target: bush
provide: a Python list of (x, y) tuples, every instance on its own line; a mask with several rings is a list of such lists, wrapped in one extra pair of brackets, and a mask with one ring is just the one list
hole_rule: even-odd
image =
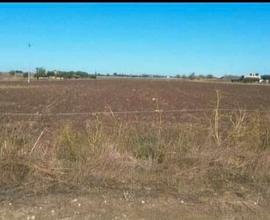
[(26, 71), (24, 74), (23, 72), (23, 77), (26, 78), (28, 77), (28, 73)]

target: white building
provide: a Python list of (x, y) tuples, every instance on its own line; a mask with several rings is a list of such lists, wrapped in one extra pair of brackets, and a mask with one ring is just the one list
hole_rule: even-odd
[(259, 73), (250, 73), (246, 75), (245, 74), (244, 78), (248, 78), (259, 79), (260, 81), (261, 77)]
[(249, 80), (260, 82), (260, 83), (264, 81), (263, 80), (260, 75), (259, 73), (250, 73), (246, 75), (245, 74), (244, 79)]

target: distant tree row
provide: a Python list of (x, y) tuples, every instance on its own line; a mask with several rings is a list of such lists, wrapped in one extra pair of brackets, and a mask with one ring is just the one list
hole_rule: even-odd
[[(52, 77), (59, 78), (67, 79), (76, 78), (95, 78), (99, 76), (108, 77), (129, 77), (136, 78), (134, 77), (143, 78), (167, 78), (167, 76), (165, 75), (153, 74), (136, 74), (120, 73), (114, 72), (113, 74), (105, 73), (99, 73), (95, 72), (95, 74), (90, 74), (86, 72), (82, 71), (57, 71), (59, 70), (52, 71), (48, 71), (44, 68), (42, 67), (38, 67), (35, 72), (33, 76), (38, 79), (43, 78), (54, 78)], [(212, 74), (204, 75), (200, 74), (198, 75), (193, 72), (194, 73), (192, 73), (188, 75), (182, 74), (183, 75), (178, 74), (174, 76), (171, 76), (171, 78), (175, 78), (192, 79), (190, 80), (197, 79), (211, 79), (215, 78)], [(28, 73), (20, 70), (12, 70), (8, 73), (11, 75), (22, 75), (27, 78)]]
[(264, 80), (270, 80), (270, 75), (263, 75), (260, 77)]
[(23, 74), (24, 72), (20, 70), (11, 70), (10, 72), (9, 70), (9, 75), (14, 76), (17, 74)]
[(122, 77), (133, 77), (148, 78), (166, 78), (166, 76), (165, 75), (151, 74), (132, 74), (120, 73), (114, 72), (112, 75), (108, 74), (102, 74), (98, 73), (95, 75), (100, 76), (107, 76)]
[(193, 72), (194, 73), (192, 73), (188, 75), (183, 74), (183, 75), (178, 74), (174, 77), (176, 78), (191, 79), (211, 79), (215, 78), (212, 74), (204, 75), (201, 74), (197, 75)]
[(46, 71), (46, 69), (41, 67), (37, 67), (39, 68), (36, 68), (36, 73), (35, 71), (34, 77), (36, 77), (38, 79), (42, 77), (42, 78), (57, 77), (66, 79), (77, 78), (96, 78), (96, 75), (87, 73), (88, 72), (78, 71)]
[[(55, 77), (67, 79), (76, 78), (96, 78), (96, 75), (94, 74), (90, 74), (86, 72), (80, 71), (46, 71), (46, 69), (42, 67), (38, 67), (35, 72), (33, 76), (38, 79), (40, 78), (44, 78)], [(11, 70), (10, 72), (9, 70), (9, 75), (13, 76), (18, 75), (20, 75), (24, 77), (28, 77), (28, 72), (24, 72), (20, 70)]]

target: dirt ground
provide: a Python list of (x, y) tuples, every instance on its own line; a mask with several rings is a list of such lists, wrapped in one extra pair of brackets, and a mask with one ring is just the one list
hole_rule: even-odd
[[(49, 82), (35, 81), (28, 87), (25, 82), (0, 82), (0, 113), (66, 113), (78, 113), (100, 111), (109, 111), (108, 106), (114, 111), (156, 110), (156, 106), (152, 100), (156, 97), (159, 101), (159, 108), (164, 110), (181, 109), (187, 109), (214, 108), (217, 88), (222, 92), (221, 108), (240, 108), (250, 110), (268, 110), (270, 106), (270, 86), (215, 83), (208, 83), (186, 82), (178, 80), (173, 81), (159, 80), (154, 81), (140, 80), (75, 80), (56, 82)], [(94, 187), (83, 191), (74, 191), (62, 193), (58, 192), (35, 195), (0, 189), (0, 220), (17, 220), (21, 219), (30, 220), (45, 219), (43, 220), (64, 219), (137, 219), (175, 219), (214, 220), (270, 219), (270, 205), (260, 201), (260, 197), (244, 198), (229, 194), (212, 196), (208, 195), (199, 195), (173, 194), (166, 192), (160, 192), (150, 188), (143, 190), (103, 188)], [(10, 123), (27, 120), (23, 117), (1, 115), (2, 119)], [(41, 118), (39, 126), (46, 123), (48, 127), (54, 123), (59, 124), (59, 120), (52, 116), (51, 118)], [(183, 120), (183, 116), (172, 114), (163, 119), (166, 123)], [(144, 115), (140, 115), (138, 120), (145, 121)], [(72, 118), (84, 120), (81, 115)], [(41, 133), (38, 129), (35, 137)], [(34, 117), (30, 120), (36, 121)], [(196, 117), (193, 112), (192, 117)]]
[(28, 86), (24, 81), (16, 81), (12, 82), (0, 81), (0, 112), (11, 112), (33, 113), (86, 112), (109, 111), (108, 106), (113, 112), (124, 111), (144, 111), (155, 110), (156, 106), (152, 98), (158, 99), (159, 108), (163, 110), (184, 109), (194, 109), (211, 108), (215, 107), (216, 97), (216, 90), (220, 90), (221, 98), (220, 108), (238, 108), (252, 110), (267, 110), (270, 106), (270, 86), (264, 85), (251, 85), (227, 83), (202, 83), (190, 81), (176, 80), (142, 80), (122, 79), (108, 80), (80, 80), (48, 81), (34, 81)]
[(270, 214), (266, 207), (254, 203), (254, 201), (243, 201), (230, 199), (226, 200), (217, 198), (202, 198), (195, 200), (190, 197), (178, 195), (177, 196), (166, 193), (151, 192), (151, 190), (147, 190), (138, 192), (127, 190), (99, 189), (95, 188), (90, 190), (86, 193), (79, 193), (51, 194), (35, 196), (18, 196), (0, 196), (0, 220), (39, 219), (49, 220), (58, 219), (81, 219), (132, 219), (136, 220), (143, 219), (183, 219), (187, 220), (192, 219), (197, 220), (201, 220), (205, 219), (210, 220), (219, 219), (223, 220), (258, 219), (270, 219)]

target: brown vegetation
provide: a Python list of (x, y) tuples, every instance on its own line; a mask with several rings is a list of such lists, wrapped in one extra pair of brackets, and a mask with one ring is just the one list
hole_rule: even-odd
[[(47, 126), (49, 121), (44, 118), (37, 120), (16, 120), (6, 117), (1, 117), (0, 140), (0, 190), (7, 190), (13, 188), (20, 189), (27, 193), (37, 193), (79, 190), (85, 190), (97, 186), (117, 189), (142, 190), (149, 189), (174, 195), (182, 195), (188, 200), (198, 203), (216, 201), (216, 210), (226, 203), (227, 207), (255, 209), (259, 207), (268, 207), (270, 196), (269, 186), (270, 182), (270, 118), (268, 113), (252, 112), (243, 110), (228, 112), (220, 111), (221, 106), (230, 104), (226, 96), (231, 89), (222, 84), (227, 91), (213, 92), (213, 101), (208, 86), (201, 90), (201, 96), (197, 97), (200, 102), (186, 104), (191, 106), (202, 105), (209, 102), (201, 97), (209, 97), (213, 109), (206, 114), (200, 114), (190, 120), (170, 120), (158, 110), (166, 108), (165, 99), (172, 106), (178, 107), (177, 99), (184, 93), (191, 97), (196, 95), (196, 91), (192, 94), (188, 94), (189, 86), (200, 87), (203, 85), (194, 83), (188, 86), (182, 83), (178, 84), (179, 88), (184, 85), (186, 90), (178, 90), (177, 82), (172, 82), (172, 87), (167, 86), (165, 82), (148, 82), (152, 86), (148, 96), (159, 98), (151, 100), (147, 105), (140, 105), (136, 100), (140, 99), (141, 103), (146, 102), (146, 98), (141, 96), (133, 96), (132, 108), (148, 106), (157, 111), (151, 115), (151, 120), (146, 121), (136, 118), (129, 120), (125, 118), (117, 117), (112, 109), (116, 109), (117, 104), (124, 105), (119, 97), (127, 96), (124, 92), (109, 98), (114, 105), (107, 116), (102, 115), (80, 118), (79, 123), (67, 119), (63, 120), (57, 120), (57, 126)], [(81, 110), (87, 107), (98, 109), (97, 101), (90, 105), (86, 99), (82, 101), (82, 96), (92, 97), (85, 86), (84, 90), (74, 90), (64, 94), (68, 97), (63, 102), (65, 107), (54, 101), (49, 110), (53, 112), (59, 109)], [(259, 88), (250, 86), (251, 91), (258, 91), (254, 95), (261, 94), (260, 89), (269, 90), (265, 87)], [(177, 90), (166, 99), (166, 90)], [(163, 85), (158, 97), (154, 88)], [(23, 109), (27, 110), (27, 102), (33, 101), (29, 98), (25, 102)], [(239, 90), (245, 99), (244, 89), (240, 85)], [(26, 88), (21, 90), (18, 96), (28, 92)], [(38, 101), (34, 98), (38, 92), (39, 88), (32, 94), (33, 100)], [(254, 107), (258, 100), (246, 104)], [(50, 104), (47, 98), (38, 102)], [(75, 93), (80, 99), (76, 106)], [(110, 84), (106, 82), (114, 94), (116, 93)], [(55, 93), (55, 98), (60, 102), (59, 96)], [(12, 94), (17, 90), (7, 89)], [(215, 88), (221, 85), (207, 85)], [(75, 88), (81, 85), (74, 82)], [(47, 91), (45, 97), (53, 91)], [(105, 87), (98, 87), (103, 92)], [(266, 95), (261, 100), (270, 98)], [(73, 105), (66, 104), (72, 100)], [(132, 81), (139, 89), (136, 81)], [(147, 82), (141, 82), (144, 87)], [(125, 110), (131, 109), (127, 105)], [(241, 201), (238, 205), (235, 201)], [(105, 93), (101, 92), (97, 96)], [(16, 111), (9, 107), (11, 111)]]

